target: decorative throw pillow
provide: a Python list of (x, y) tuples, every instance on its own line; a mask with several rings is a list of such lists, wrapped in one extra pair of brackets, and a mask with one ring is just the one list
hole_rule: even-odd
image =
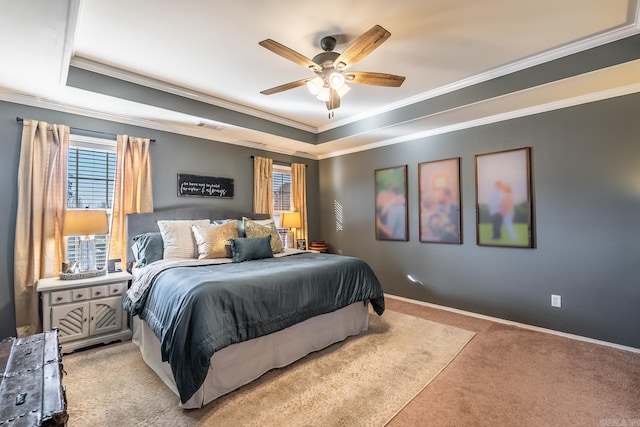
[(244, 230), (244, 223), (242, 219), (238, 220), (239, 219), (218, 219), (216, 220), (211, 220), (212, 224), (220, 225), (228, 222), (232, 222), (237, 225), (238, 238), (239, 237), (246, 237)]
[(254, 238), (235, 238), (230, 240), (231, 244), (232, 260), (235, 263), (252, 260), (255, 260), (267, 258), (272, 258), (273, 254), (270, 243), (271, 239), (270, 235)]
[(192, 229), (198, 249), (199, 259), (224, 258), (231, 258), (231, 252), (229, 239), (238, 237), (237, 226), (235, 220), (217, 225), (213, 224), (207, 225), (192, 225)]
[(155, 261), (163, 259), (164, 246), (163, 245), (163, 240), (160, 232), (151, 232), (138, 235), (133, 238), (132, 250), (138, 267), (143, 267)]
[(210, 220), (161, 220), (157, 221), (164, 243), (164, 259), (179, 258), (197, 258), (198, 254), (197, 246), (193, 234), (191, 227), (193, 225), (206, 225), (210, 224)]
[(256, 237), (271, 236), (271, 247), (273, 254), (281, 253), (284, 252), (284, 247), (282, 241), (273, 221), (274, 220), (266, 220), (271, 221), (269, 224), (263, 225), (256, 221), (250, 220), (246, 220), (244, 221), (246, 237), (251, 238)]
[(251, 221), (258, 224), (263, 225), (269, 225), (275, 222), (274, 221), (273, 219), (260, 220), (256, 220), (245, 217), (244, 217), (240, 220), (238, 220), (238, 227), (239, 237), (249, 237), (246, 234), (245, 225), (246, 221)]

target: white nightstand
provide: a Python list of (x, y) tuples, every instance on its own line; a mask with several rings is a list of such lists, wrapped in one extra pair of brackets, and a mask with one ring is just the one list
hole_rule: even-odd
[(63, 353), (68, 353), (77, 349), (100, 343), (107, 343), (119, 340), (127, 340), (131, 338), (131, 331), (128, 327), (127, 313), (122, 306), (122, 295), (127, 290), (128, 282), (132, 277), (128, 272), (117, 272), (101, 276), (74, 280), (61, 280), (57, 278), (49, 278), (38, 280), (37, 291), (41, 293), (42, 303), (43, 331), (55, 327), (59, 328), (59, 340)]

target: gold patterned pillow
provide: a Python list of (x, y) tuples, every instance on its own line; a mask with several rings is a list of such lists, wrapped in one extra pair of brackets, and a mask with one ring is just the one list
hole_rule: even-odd
[(193, 225), (192, 229), (198, 247), (199, 259), (228, 258), (231, 256), (230, 252), (229, 239), (238, 237), (237, 226), (235, 221), (231, 221), (220, 225), (211, 224), (207, 225)]
[(249, 220), (244, 220), (245, 230), (246, 236), (250, 238), (255, 237), (263, 237), (271, 234), (271, 243), (272, 252), (275, 254), (284, 252), (284, 247), (282, 241), (273, 221), (269, 224), (263, 225), (253, 221)]

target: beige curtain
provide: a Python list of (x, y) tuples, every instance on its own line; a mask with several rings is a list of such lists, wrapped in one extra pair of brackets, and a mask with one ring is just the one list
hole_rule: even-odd
[(271, 159), (255, 156), (254, 159), (254, 180), (253, 203), (253, 211), (256, 213), (267, 213), (273, 218), (273, 195), (272, 172), (273, 161)]
[(114, 191), (113, 211), (109, 247), (109, 259), (121, 259), (123, 266), (126, 266), (127, 239), (126, 232), (126, 214), (131, 213), (144, 213), (153, 211), (153, 202), (150, 157), (150, 139), (130, 137), (126, 135), (117, 135), (117, 152), (116, 179)]
[(33, 120), (24, 120), (18, 175), (18, 196), (14, 256), (14, 289), (15, 299), (16, 331), (18, 338), (39, 332), (41, 328), (38, 300), (38, 294), (36, 290), (37, 281), (41, 278), (52, 277), (59, 273), (64, 251), (64, 239), (62, 233), (63, 218), (66, 204), (66, 187), (69, 132), (69, 126), (50, 124)]
[(304, 164), (293, 163), (291, 166), (292, 193), (293, 211), (300, 212), (301, 223), (301, 227), (296, 229), (294, 239), (305, 239), (307, 242), (307, 248), (309, 244), (308, 239), (307, 205), (306, 188), (306, 165)]

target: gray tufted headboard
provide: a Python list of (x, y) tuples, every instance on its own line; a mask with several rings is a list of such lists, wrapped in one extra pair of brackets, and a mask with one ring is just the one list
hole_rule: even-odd
[(134, 260), (133, 254), (131, 250), (131, 246), (133, 242), (133, 237), (139, 234), (150, 232), (159, 232), (157, 220), (184, 220), (209, 219), (213, 220), (220, 219), (240, 219), (244, 217), (255, 219), (269, 219), (269, 214), (258, 214), (246, 211), (242, 211), (226, 209), (195, 206), (193, 207), (184, 207), (170, 208), (156, 211), (151, 213), (131, 214), (127, 214), (127, 263)]

